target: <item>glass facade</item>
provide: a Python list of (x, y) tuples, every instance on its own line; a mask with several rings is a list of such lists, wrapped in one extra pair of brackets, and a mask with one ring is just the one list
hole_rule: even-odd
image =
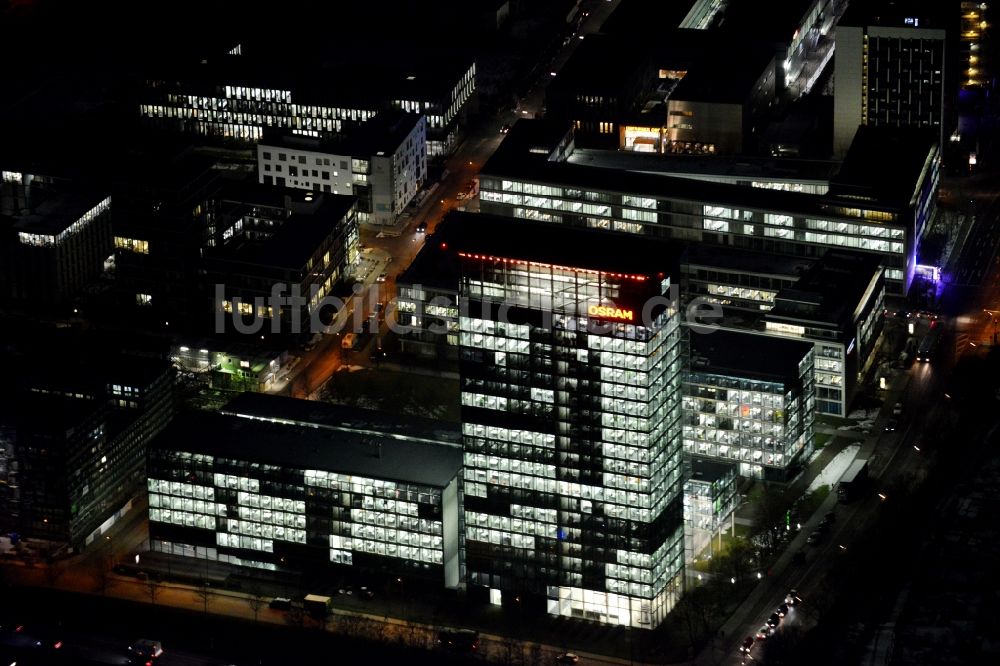
[(444, 488), (354, 475), (334, 471), (296, 468), (161, 448), (150, 450), (148, 488), (150, 531), (153, 550), (270, 570), (305, 568), (334, 564), (436, 578), (453, 587), (459, 579), (457, 495), (458, 477)]
[(480, 178), (481, 212), (548, 222), (711, 243), (723, 243), (742, 248), (795, 256), (820, 257), (828, 248), (847, 248), (876, 253), (884, 257), (890, 289), (901, 294), (911, 261), (908, 252), (914, 244), (914, 221), (896, 213), (819, 205), (823, 217), (796, 212), (746, 208), (735, 209), (724, 205), (695, 203), (685, 199), (646, 195), (651, 193), (606, 191), (578, 186), (562, 185), (482, 174)]
[(733, 372), (712, 372), (693, 370), (685, 378), (683, 406), (683, 448), (686, 453), (720, 460), (736, 462), (740, 476), (774, 479), (781, 478), (788, 467), (800, 453), (811, 446), (813, 430), (813, 352), (809, 351), (799, 364), (799, 377), (792, 383), (781, 381), (767, 381), (738, 376)]
[[(737, 508), (739, 497), (737, 484), (739, 479), (735, 465), (726, 465), (724, 469), (719, 471), (714, 478), (707, 478), (703, 475), (691, 476), (684, 485), (685, 559), (687, 563), (693, 562), (710, 544), (713, 534), (724, 528), (733, 511)], [(704, 465), (695, 465), (696, 469)]]
[[(681, 592), (683, 560), (679, 423), (680, 333), (676, 304), (664, 308), (646, 324), (625, 323), (634, 311), (625, 309), (626, 295), (635, 284), (651, 285), (653, 278), (466, 255), (460, 290), (460, 345), (465, 464), (465, 532), (469, 583), (510, 594), (528, 594), (545, 599), (549, 613), (635, 627), (659, 625)], [(617, 324), (590, 314), (597, 312), (619, 317)], [(653, 293), (665, 293), (670, 280), (663, 280)]]
[(317, 103), (299, 99), (300, 95), (294, 91), (234, 85), (220, 85), (198, 92), (192, 84), (169, 84), (164, 81), (151, 81), (145, 101), (139, 107), (140, 115), (158, 126), (186, 131), (205, 136), (216, 136), (251, 142), (260, 141), (265, 129), (276, 128), (305, 136), (328, 138), (357, 126), (372, 117), (384, 106), (422, 113), (427, 117), (427, 156), (441, 155), (449, 152), (457, 136), (456, 125), (460, 111), (475, 90), (475, 66), (473, 62), (447, 93), (439, 97), (431, 95), (417, 100), (373, 100), (348, 106)]

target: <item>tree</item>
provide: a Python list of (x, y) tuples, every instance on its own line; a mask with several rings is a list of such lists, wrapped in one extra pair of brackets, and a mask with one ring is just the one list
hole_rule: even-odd
[(202, 581), (200, 585), (195, 590), (194, 595), (196, 599), (202, 602), (204, 612), (207, 614), (208, 607), (215, 594), (214, 590), (207, 581)]
[(755, 502), (753, 522), (751, 528), (752, 535), (760, 545), (766, 555), (773, 555), (778, 549), (785, 526), (786, 505), (782, 493), (777, 489), (769, 486), (765, 486)]
[(160, 591), (160, 582), (154, 578), (150, 577), (146, 581), (147, 590), (150, 598), (151, 603), (155, 605), (157, 597)]
[(259, 586), (255, 584), (248, 589), (248, 595), (246, 598), (246, 602), (253, 614), (255, 624), (258, 620), (259, 612), (263, 605), (266, 598)]

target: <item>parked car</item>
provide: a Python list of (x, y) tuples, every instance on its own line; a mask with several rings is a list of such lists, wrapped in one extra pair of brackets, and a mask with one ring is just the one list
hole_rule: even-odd
[(898, 428), (898, 423), (897, 419), (893, 418), (886, 423), (885, 428), (885, 432), (895, 432)]
[(742, 653), (749, 654), (751, 649), (754, 645), (755, 639), (753, 636), (747, 636), (743, 641), (740, 647), (740, 652)]
[(568, 652), (560, 654), (557, 658), (555, 662), (562, 664), (577, 664), (579, 661), (579, 656), (574, 653)]
[(824, 537), (824, 533), (820, 530), (816, 530), (810, 534), (807, 538), (807, 545), (815, 545), (821, 542)]
[(790, 606), (794, 606), (802, 601), (798, 595), (796, 589), (791, 589), (786, 595), (784, 603)]
[(789, 610), (789, 606), (787, 603), (783, 603), (777, 608), (776, 612), (779, 616), (783, 618), (788, 614)]
[(902, 402), (896, 402), (892, 410), (892, 414), (897, 417), (901, 415), (903, 410), (903, 406)]
[(269, 603), (269, 608), (275, 610), (286, 611), (290, 610), (292, 604), (291, 599), (282, 597), (274, 597)]
[(769, 637), (774, 634), (774, 628), (769, 625), (765, 623), (757, 631), (755, 635), (756, 640), (765, 640)]
[(777, 627), (781, 623), (781, 618), (775, 613), (773, 613), (766, 622), (767, 625), (773, 628)]

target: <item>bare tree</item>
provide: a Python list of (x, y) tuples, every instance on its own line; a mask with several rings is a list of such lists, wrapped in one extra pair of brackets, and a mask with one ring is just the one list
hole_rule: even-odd
[(263, 592), (257, 584), (253, 584), (248, 590), (248, 595), (246, 598), (246, 602), (253, 614), (255, 624), (258, 620), (259, 612), (263, 606), (266, 598)]
[(207, 614), (209, 604), (215, 596), (215, 591), (207, 581), (203, 581), (195, 590), (194, 595), (196, 599), (202, 602), (204, 612)]
[(155, 605), (157, 596), (161, 590), (159, 581), (151, 577), (145, 580), (151, 603)]
[(522, 644), (518, 639), (510, 637), (504, 637), (501, 642), (500, 647), (501, 663), (507, 666), (514, 666), (517, 664), (523, 664), (524, 660), (523, 648)]
[(302, 627), (305, 619), (305, 614), (303, 608), (298, 605), (293, 605), (285, 615), (285, 619), (288, 624), (298, 627)]

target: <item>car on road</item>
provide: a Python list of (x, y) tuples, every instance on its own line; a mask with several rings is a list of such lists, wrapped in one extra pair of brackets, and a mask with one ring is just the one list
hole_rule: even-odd
[(480, 642), (478, 632), (470, 630), (444, 630), (439, 633), (438, 644), (443, 649), (454, 652), (463, 653), (473, 653), (479, 648)]
[(821, 525), (830, 526), (836, 522), (836, 515), (834, 511), (828, 511), (825, 515), (822, 521)]
[(789, 605), (786, 603), (782, 603), (776, 610), (776, 614), (783, 618), (788, 615), (789, 609)]
[(416, 227), (416, 233), (421, 234), (425, 233), (426, 231), (427, 226), (425, 222), (420, 222)]
[(896, 402), (893, 407), (892, 412), (893, 416), (897, 417), (902, 415), (903, 407), (902, 402)]
[(786, 595), (784, 602), (786, 604), (789, 606), (794, 606), (802, 601), (798, 595), (796, 589), (791, 589)]
[(756, 640), (765, 640), (774, 634), (774, 628), (769, 625), (765, 623), (758, 629), (755, 635)]
[(577, 664), (579, 661), (579, 656), (574, 653), (570, 652), (560, 654), (555, 661), (560, 664)]
[(507, 134), (510, 130), (511, 129), (510, 125), (506, 124), (501, 127), (500, 132), (502, 134)]
[(162, 644), (158, 641), (147, 639), (139, 639), (133, 645), (129, 647), (129, 651), (132, 662), (136, 664), (153, 664), (161, 657), (164, 652)]
[(388, 276), (387, 272), (381, 272), (377, 278), (377, 282), (382, 283), (386, 282)]
[(816, 530), (810, 534), (807, 538), (807, 545), (815, 545), (821, 542), (825, 536), (822, 530)]
[(753, 636), (747, 636), (743, 641), (740, 647), (740, 652), (742, 653), (749, 654), (751, 649), (754, 645), (755, 639)]
[(898, 428), (899, 424), (897, 419), (893, 418), (886, 423), (885, 428), (885, 432), (895, 432)]
[(774, 613), (767, 619), (766, 624), (771, 627), (775, 628), (780, 625), (781, 619), (776, 612)]

